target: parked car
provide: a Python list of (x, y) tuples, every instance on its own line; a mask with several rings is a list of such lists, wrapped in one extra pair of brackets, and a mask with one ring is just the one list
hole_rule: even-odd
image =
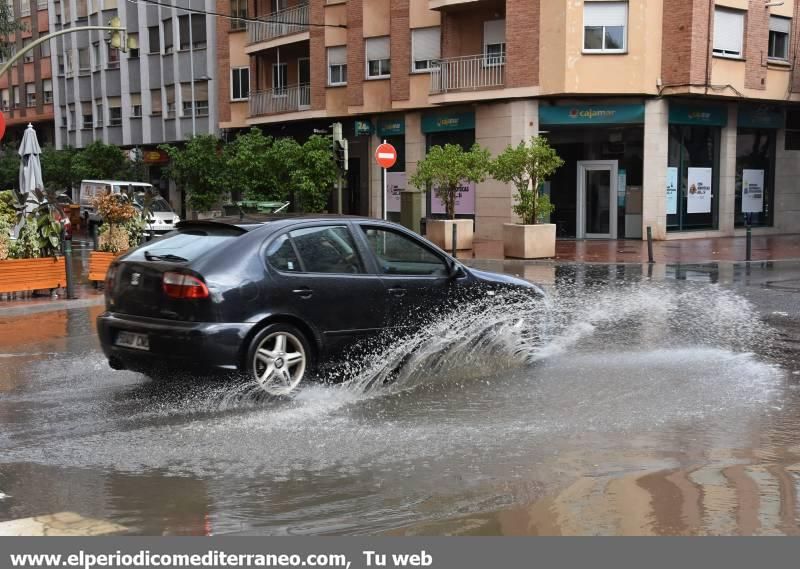
[(150, 192), (155, 194), (150, 216), (148, 222), (147, 231), (152, 235), (162, 235), (171, 231), (180, 220), (166, 200), (159, 196), (151, 184), (146, 183), (112, 180), (83, 180), (80, 187), (80, 197), (81, 217), (85, 220), (90, 233), (93, 234), (96, 226), (102, 224), (102, 220), (95, 210), (94, 205), (94, 199), (106, 193), (111, 193), (115, 195), (132, 195), (134, 204), (141, 210), (145, 193)]
[(263, 220), (219, 218), (207, 221), (181, 222), (174, 232), (125, 254), (110, 265), (105, 288), (107, 310), (97, 320), (102, 347), (112, 369), (134, 369), (154, 376), (164, 369), (232, 369), (250, 376), (272, 395), (290, 395), (316, 365), (336, 358), (363, 339), (389, 328), (419, 326), (419, 315), (430, 314), (451, 300), (509, 288), (540, 295), (541, 289), (524, 280), (467, 268), (431, 243), (399, 225), (374, 219), (325, 216)]

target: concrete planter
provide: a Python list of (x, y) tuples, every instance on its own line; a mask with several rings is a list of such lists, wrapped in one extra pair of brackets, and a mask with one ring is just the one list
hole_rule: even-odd
[(0, 261), (0, 293), (31, 291), (43, 289), (56, 289), (66, 285), (66, 274), (64, 256), (55, 258), (51, 257), (35, 259), (9, 259)]
[(517, 224), (504, 224), (504, 255), (508, 257), (526, 259), (550, 258), (555, 257), (556, 225), (552, 224), (523, 225)]
[(429, 219), (427, 222), (426, 238), (431, 241), (443, 249), (448, 252), (452, 250), (452, 236), (453, 226), (457, 225), (457, 250), (471, 250), (473, 246), (474, 221), (469, 219), (442, 220), (438, 219)]

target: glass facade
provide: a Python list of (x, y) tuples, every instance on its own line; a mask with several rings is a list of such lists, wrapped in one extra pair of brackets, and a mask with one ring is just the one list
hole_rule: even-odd
[[(740, 128), (737, 133), (735, 224), (738, 227), (749, 225), (754, 226), (769, 226), (773, 224), (775, 168), (776, 134), (775, 129), (744, 129)], [(751, 184), (754, 178), (762, 183), (760, 195), (751, 195), (749, 199), (743, 200), (743, 189), (745, 181)]]
[[(670, 124), (669, 131), (668, 166), (677, 170), (677, 199), (673, 211), (667, 210), (667, 231), (678, 231), (712, 229), (718, 228), (719, 195), (720, 127), (694, 125)], [(697, 198), (703, 191), (702, 186), (707, 175), (710, 186), (710, 200), (702, 200)]]

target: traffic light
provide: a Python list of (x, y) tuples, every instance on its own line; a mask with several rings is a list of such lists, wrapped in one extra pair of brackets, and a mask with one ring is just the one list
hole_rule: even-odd
[(116, 30), (109, 32), (108, 42), (111, 47), (127, 53), (129, 49), (138, 49), (138, 42), (136, 38), (128, 35), (119, 17), (113, 17), (108, 25)]
[(332, 125), (333, 139), (333, 148), (336, 162), (340, 169), (344, 172), (348, 171), (349, 151), (349, 147), (348, 140), (343, 137), (343, 128), (341, 123), (337, 122)]

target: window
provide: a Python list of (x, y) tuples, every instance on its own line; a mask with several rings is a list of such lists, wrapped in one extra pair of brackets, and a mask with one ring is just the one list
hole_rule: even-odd
[(129, 33), (128, 36), (130, 45), (134, 45), (138, 47), (129, 49), (128, 54), (128, 59), (138, 59), (140, 55), (139, 46), (139, 33)]
[(327, 48), (328, 66), (328, 85), (333, 86), (346, 85), (347, 81), (347, 50), (346, 46), (338, 46)]
[(76, 17), (79, 20), (83, 20), (87, 19), (88, 15), (87, 4), (87, 0), (77, 0), (77, 4)]
[(73, 130), (77, 128), (76, 115), (75, 105), (69, 105), (69, 128), (73, 129)]
[(29, 50), (27, 49), (31, 42), (31, 38), (27, 38), (23, 40), (23, 48), (26, 50), (23, 57), (23, 63), (29, 63), (34, 61), (34, 50)]
[(270, 245), (266, 252), (267, 260), (272, 267), (280, 271), (289, 272), (301, 272), (301, 266), (293, 245), (287, 234), (283, 234), (274, 240)]
[[(364, 273), (364, 268), (349, 230), (343, 226), (324, 226), (301, 229), (290, 232), (290, 238), (303, 272), (333, 274), (357, 274)], [(287, 260), (287, 265), (291, 260)]]
[(247, 0), (231, 0), (231, 4), (230, 13), (233, 18), (243, 18), (241, 19), (232, 19), (230, 23), (230, 30), (235, 31), (246, 29), (246, 23), (244, 19), (248, 18), (247, 5)]
[(36, 107), (36, 91), (34, 82), (25, 84), (26, 96), (26, 107)]
[(288, 79), (288, 63), (272, 64), (272, 80), (273, 96), (285, 96)]
[(94, 122), (94, 116), (92, 112), (92, 103), (88, 102), (81, 103), (82, 117), (82, 129), (92, 129)]
[(484, 49), (485, 65), (503, 65), (505, 62), (506, 46), (505, 37), (505, 20), (484, 21)]
[(787, 110), (786, 119), (785, 141), (784, 148), (788, 151), (800, 151), (800, 109), (796, 108)]
[(388, 78), (390, 75), (391, 62), (390, 57), (390, 37), (379, 37), (377, 38), (370, 38), (366, 39), (366, 48), (367, 78)]
[(2, 89), (0, 92), (0, 107), (3, 111), (10, 109), (10, 93), (9, 89)]
[(19, 87), (15, 86), (12, 87), (13, 108), (16, 109), (20, 107), (20, 92)]
[(120, 97), (108, 97), (109, 115), (109, 126), (122, 126), (122, 110), (121, 105), (122, 105)]
[(105, 119), (104, 112), (104, 107), (102, 103), (96, 103), (95, 127), (99, 128), (104, 126)]
[(179, 27), (180, 49), (187, 50), (191, 47), (195, 49), (206, 48), (206, 35), (205, 16), (200, 14), (192, 14), (179, 16)]
[(735, 10), (717, 7), (714, 14), (714, 38), (713, 53), (718, 56), (727, 57), (738, 58), (742, 57), (743, 51), (744, 25), (744, 12)]
[(287, 4), (287, 0), (271, 0), (271, 7), (272, 13), (280, 12), (287, 9), (288, 5)]
[(39, 52), (41, 57), (50, 57), (51, 55), (51, 48), (50, 43), (51, 42), (47, 41), (45, 42), (39, 46)]
[(93, 43), (92, 46), (92, 55), (94, 62), (94, 70), (100, 70), (102, 65), (100, 47), (100, 43)]
[(791, 27), (791, 19), (777, 16), (770, 16), (770, 23), (768, 57), (774, 59), (788, 61), (789, 42)]
[(68, 128), (68, 120), (66, 107), (61, 107), (60, 112), (60, 127), (65, 129)]
[(447, 276), (447, 267), (443, 260), (437, 255), (421, 244), (404, 235), (388, 230), (364, 226), (363, 229), (372, 250), (378, 261), (382, 274), (397, 275), (428, 276)]
[(110, 44), (107, 47), (107, 68), (119, 68), (119, 51), (117, 48), (113, 48)]
[(89, 52), (88, 48), (79, 48), (78, 52), (79, 74), (83, 74), (87, 73), (91, 71), (90, 58)]
[(162, 94), (161, 89), (152, 89), (151, 92), (151, 116), (162, 116)]
[(169, 85), (165, 87), (166, 94), (167, 112), (167, 118), (173, 118), (176, 116), (175, 85)]
[(197, 116), (207, 116), (209, 107), (208, 100), (208, 82), (195, 82), (193, 87), (192, 83), (181, 83), (182, 116), (191, 116), (193, 107)]
[(160, 32), (158, 26), (152, 26), (148, 28), (148, 49), (150, 54), (160, 53)]
[(235, 68), (231, 69), (231, 101), (241, 101), (249, 99), (249, 67), (244, 67), (242, 68)]
[(168, 18), (163, 21), (164, 48), (164, 54), (169, 54), (173, 52), (173, 36), (172, 19)]
[(627, 36), (626, 31), (628, 15), (628, 2), (610, 1), (585, 1), (584, 6), (584, 52), (593, 53), (621, 53), (627, 50)]
[(436, 61), (440, 58), (441, 32), (439, 27), (430, 27), (432, 28), (412, 29), (412, 72), (430, 71), (434, 66)]
[(53, 103), (53, 89), (52, 80), (46, 78), (43, 82), (43, 100), (45, 104), (49, 104)]
[[(767, 129), (739, 128), (737, 132), (736, 149), (736, 189), (734, 214), (735, 226), (767, 226), (772, 225), (774, 196), (775, 156), (777, 129)], [(752, 184), (760, 182), (760, 193)]]

